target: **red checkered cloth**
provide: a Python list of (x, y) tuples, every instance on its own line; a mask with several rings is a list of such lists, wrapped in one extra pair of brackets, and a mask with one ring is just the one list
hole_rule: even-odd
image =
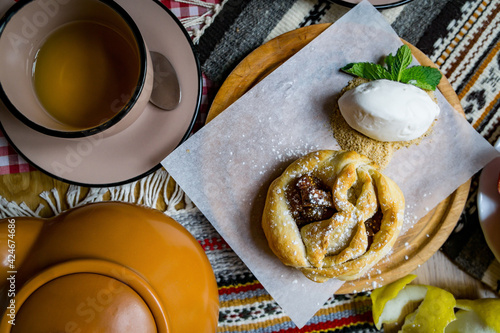
[[(211, 17), (213, 13), (205, 6), (201, 3), (212, 4), (220, 4), (222, 0), (185, 1), (183, 0), (162, 0), (161, 2), (168, 8), (183, 22), (192, 17)], [(37, 169), (30, 165), (8, 144), (8, 142), (0, 129), (0, 175), (29, 172)], [(203, 126), (209, 106), (208, 96), (210, 96), (211, 83), (203, 74), (203, 83), (202, 98), (200, 112), (195, 124), (194, 131)], [(186, 26), (187, 31), (194, 35), (195, 31), (203, 27), (199, 24)], [(200, 5), (194, 5), (194, 3), (200, 3)], [(13, 5), (16, 1), (12, 0)]]
[(6, 174), (10, 174), (24, 172), (29, 172), (35, 169), (27, 163), (8, 143), (0, 129), (0, 175)]

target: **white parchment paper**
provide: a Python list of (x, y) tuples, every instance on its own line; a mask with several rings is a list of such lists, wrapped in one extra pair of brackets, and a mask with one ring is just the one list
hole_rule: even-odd
[[(283, 265), (270, 250), (260, 225), (263, 207), (268, 186), (292, 161), (309, 152), (320, 149), (339, 149), (330, 126), (330, 115), (339, 92), (352, 77), (340, 72), (339, 68), (350, 62), (367, 61), (375, 62), (389, 53), (394, 53), (402, 43), (390, 26), (375, 8), (365, 0), (350, 11), (168, 156), (162, 163), (166, 169), (298, 327), (304, 326), (334, 292), (341, 286), (342, 282), (334, 279), (322, 284), (311, 282), (298, 271)], [(384, 173), (399, 184), (404, 193), (407, 204), (406, 226), (420, 218), (499, 154), (439, 94), (441, 115), (432, 135), (419, 145), (397, 151)]]

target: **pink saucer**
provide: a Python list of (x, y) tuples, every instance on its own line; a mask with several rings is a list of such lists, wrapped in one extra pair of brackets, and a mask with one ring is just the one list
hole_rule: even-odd
[[(104, 133), (80, 139), (67, 139), (48, 136), (33, 130), (19, 121), (0, 102), (0, 122), (4, 133), (12, 146), (30, 163), (51, 176), (70, 183), (87, 186), (113, 186), (137, 180), (160, 167), (160, 162), (182, 142), (190, 133), (199, 109), (201, 98), (201, 69), (193, 50), (193, 45), (187, 33), (175, 16), (157, 0), (116, 0), (130, 15), (136, 22), (150, 50), (160, 52), (168, 58), (178, 74), (182, 95), (181, 104), (174, 111), (164, 111), (149, 103), (141, 116), (129, 127), (114, 135)], [(0, 0), (0, 9), (6, 9), (11, 1)]]

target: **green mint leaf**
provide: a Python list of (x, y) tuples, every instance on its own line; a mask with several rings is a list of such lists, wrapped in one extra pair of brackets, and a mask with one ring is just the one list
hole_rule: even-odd
[(394, 57), (391, 53), (385, 58), (385, 62), (392, 77), (392, 80), (396, 81), (400, 81), (402, 73), (411, 63), (413, 60), (411, 49), (406, 45), (402, 45), (397, 51)]
[(400, 80), (400, 82), (412, 84), (422, 89), (427, 90), (435, 90), (440, 81), (442, 74), (438, 69), (430, 67), (424, 66), (415, 66), (406, 69), (403, 71)]
[(385, 57), (384, 61), (387, 66), (389, 70), (393, 70), (392, 69), (394, 66), (395, 57), (391, 53)]
[(372, 63), (364, 62), (359, 63), (352, 63), (345, 66), (340, 69), (347, 73), (370, 80), (385, 79), (391, 79), (391, 73), (387, 71), (387, 69), (380, 65)]
[(413, 59), (410, 47), (406, 45), (403, 45), (397, 50), (396, 55), (389, 54), (385, 59), (386, 68), (378, 64), (365, 62), (355, 63), (351, 63), (340, 69), (347, 73), (370, 80), (385, 79), (411, 84), (425, 90), (435, 90), (440, 81), (442, 75), (438, 69), (424, 66), (419, 66), (407, 67), (412, 63)]

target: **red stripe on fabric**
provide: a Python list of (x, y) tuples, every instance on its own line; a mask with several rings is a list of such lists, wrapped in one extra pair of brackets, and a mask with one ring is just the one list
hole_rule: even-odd
[(19, 170), (19, 165), (15, 164), (16, 165), (10, 165), (9, 167), (9, 171), (8, 173), (12, 174), (21, 172)]
[(304, 326), (302, 329), (295, 328), (285, 329), (275, 332), (276, 333), (294, 333), (307, 332), (311, 333), (316, 332), (325, 332), (334, 329), (338, 329), (355, 324), (366, 323), (373, 323), (372, 312), (368, 311), (365, 313), (330, 321), (312, 324)]
[(19, 164), (19, 171), (20, 173), (33, 171), (37, 170), (30, 165), (26, 163), (21, 163), (23, 164)]
[(223, 287), (219, 289), (219, 295), (224, 295), (243, 292), (258, 290), (263, 289), (263, 287), (260, 283), (256, 282), (257, 283), (252, 283), (244, 285), (238, 286)]
[[(7, 165), (1, 165), (0, 168), (0, 175), (5, 175), (17, 173), (30, 172), (35, 170), (37, 169), (33, 167), (27, 163), (20, 157), (16, 154), (17, 155), (11, 155), (5, 154), (4, 157), (6, 156), (7, 158)], [(1, 157), (3, 155), (1, 154), (0, 154)], [(1, 153), (1, 148), (0, 151)]]
[(7, 146), (7, 155), (13, 155), (18, 156), (17, 152), (12, 147), (9, 143)]
[(14, 166), (14, 165), (17, 166), (19, 165), (19, 157), (18, 155), (14, 153), (9, 151), (9, 154), (7, 156), (9, 163), (9, 165)]
[(221, 238), (217, 238), (216, 237), (208, 239), (203, 239), (198, 241), (205, 251), (211, 251), (215, 250), (228, 249), (230, 248), (228, 244)]

